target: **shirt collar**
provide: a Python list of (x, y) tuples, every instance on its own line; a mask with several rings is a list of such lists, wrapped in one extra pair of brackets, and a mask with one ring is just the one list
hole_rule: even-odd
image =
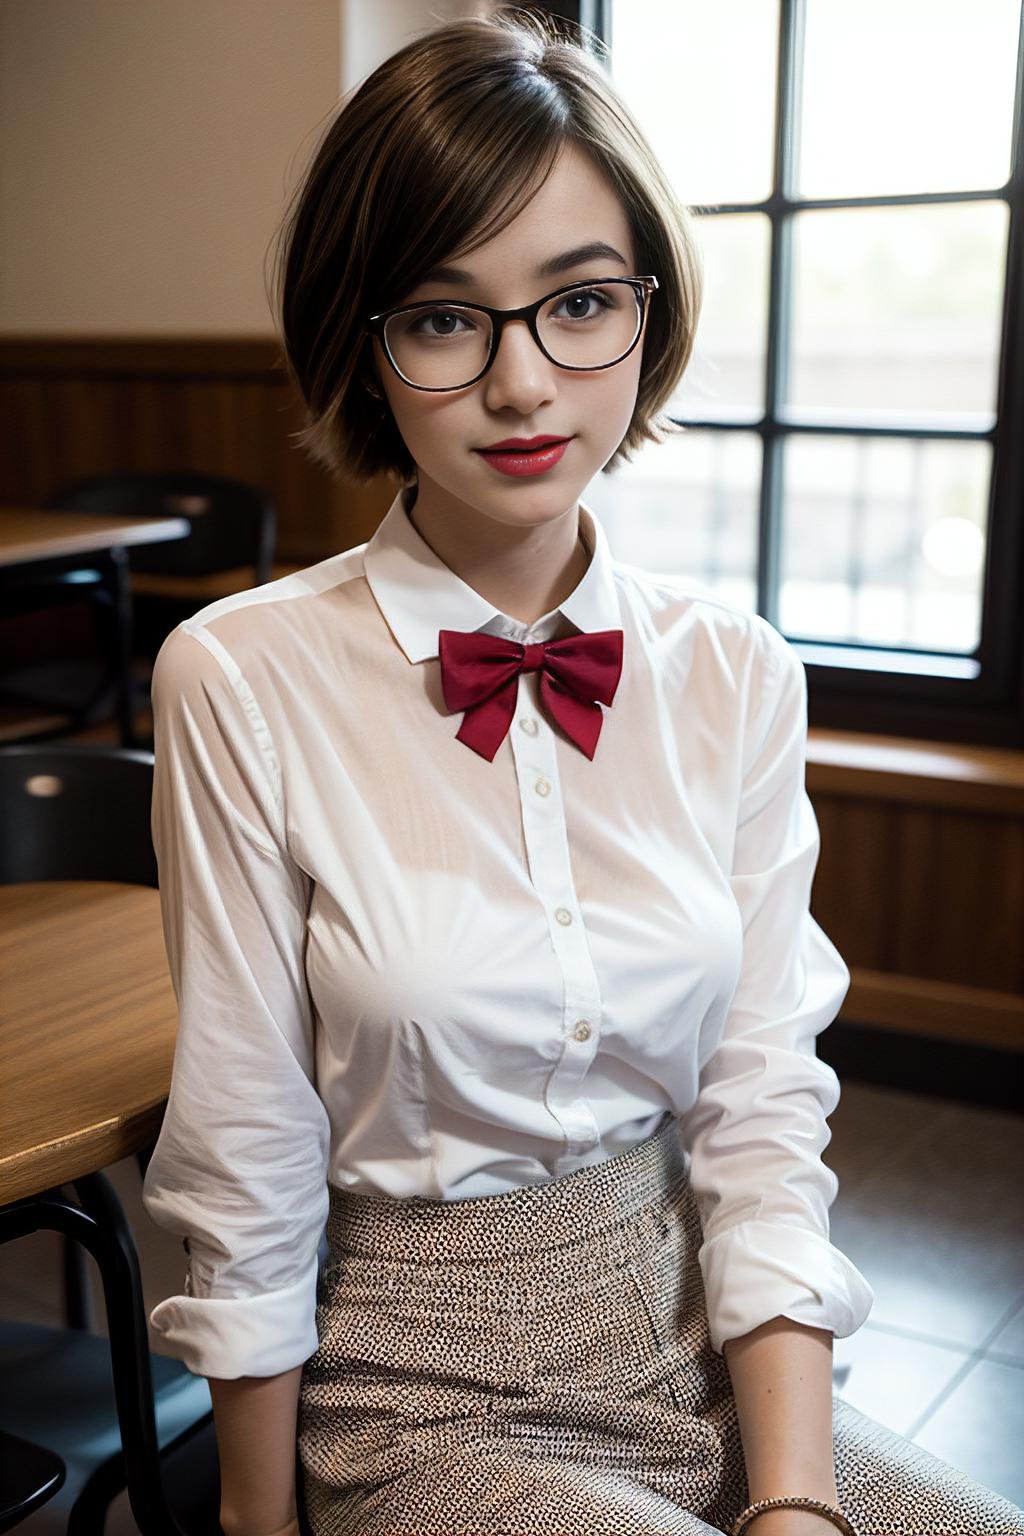
[(621, 627), (621, 615), (611, 553), (604, 530), (590, 509), (579, 501), (580, 532), (592, 557), (587, 570), (571, 594), (557, 607), (529, 626), (502, 612), (460, 578), (434, 553), (410, 520), (407, 509), (413, 487), (403, 487), (364, 550), (364, 570), (374, 598), (394, 636), (412, 663), (438, 656), (438, 631), (443, 628), (469, 632), (484, 630), (524, 643), (527, 635), (532, 643), (552, 637), (564, 615), (581, 633)]

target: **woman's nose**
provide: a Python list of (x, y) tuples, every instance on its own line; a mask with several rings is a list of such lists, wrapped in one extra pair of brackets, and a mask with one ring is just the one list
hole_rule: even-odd
[(504, 403), (520, 405), (525, 401), (538, 401), (549, 397), (556, 389), (554, 377), (555, 367), (542, 353), (524, 320), (509, 321), (504, 327), (494, 360), (484, 380), (488, 404), (493, 408)]

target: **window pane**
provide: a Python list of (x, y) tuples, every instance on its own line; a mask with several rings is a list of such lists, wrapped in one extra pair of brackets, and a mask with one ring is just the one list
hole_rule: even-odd
[(807, 0), (801, 129), (798, 141), (796, 191), (806, 197), (830, 197), (1002, 187), (1010, 173), (1011, 131), (1020, 0), (839, 0)]
[(769, 220), (761, 214), (707, 216), (694, 220), (704, 259), (704, 296), (694, 351), (679, 389), (673, 397), (670, 409), (685, 415), (707, 419), (759, 418), (764, 409), (764, 379), (769, 273)]
[(754, 202), (767, 198), (771, 185), (778, 18), (778, 0), (661, 0), (611, 0), (611, 73), (681, 198), (687, 203)]
[(865, 415), (899, 413), (919, 422), (929, 412), (980, 414), (964, 424), (988, 428), (995, 411), (1009, 209), (1004, 202), (972, 202), (963, 204), (804, 212), (795, 216), (793, 228), (793, 317), (788, 404), (811, 416), (827, 416), (838, 409)]
[(600, 518), (616, 557), (640, 568), (669, 575), (691, 587), (752, 611), (755, 607), (758, 504), (762, 457), (760, 441), (753, 433), (688, 430), (659, 444), (646, 444), (631, 461), (608, 474), (598, 473), (581, 496)]
[(982, 586), (986, 552), (991, 451), (988, 443), (792, 434), (783, 445), (783, 513), (779, 628), (797, 637), (971, 653), (979, 643)]

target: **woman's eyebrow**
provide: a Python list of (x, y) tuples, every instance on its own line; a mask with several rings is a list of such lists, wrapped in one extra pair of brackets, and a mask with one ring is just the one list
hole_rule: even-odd
[[(613, 247), (603, 241), (595, 240), (566, 251), (543, 262), (535, 270), (535, 275), (540, 278), (558, 275), (587, 261), (602, 258), (618, 261), (624, 268), (627, 264), (624, 257)], [(443, 265), (432, 268), (420, 280), (420, 285), (427, 283), (441, 283), (464, 284), (475, 282), (475, 275), (464, 269), (452, 266)]]

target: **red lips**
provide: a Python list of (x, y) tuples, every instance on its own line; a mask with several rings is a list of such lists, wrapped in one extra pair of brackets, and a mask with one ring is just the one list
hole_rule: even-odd
[(477, 451), (484, 452), (494, 452), (512, 450), (535, 450), (551, 444), (567, 441), (566, 438), (553, 435), (543, 435), (531, 438), (512, 437), (484, 447)]

